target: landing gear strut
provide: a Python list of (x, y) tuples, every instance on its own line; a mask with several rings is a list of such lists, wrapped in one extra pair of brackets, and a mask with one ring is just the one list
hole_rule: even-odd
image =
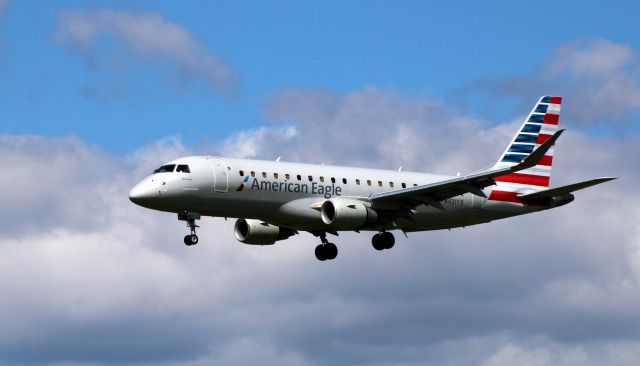
[(190, 229), (191, 234), (184, 237), (184, 244), (188, 246), (194, 245), (198, 243), (198, 237), (196, 234), (196, 228), (200, 226), (195, 224), (195, 220), (200, 219), (200, 214), (196, 213), (189, 212), (182, 214), (178, 214), (178, 219), (182, 221), (186, 221), (187, 225)]
[(315, 247), (315, 255), (318, 260), (323, 261), (336, 259), (338, 252), (337, 246), (334, 244), (329, 242), (326, 238), (326, 233), (322, 233), (317, 236), (320, 236), (322, 243)]
[(395, 243), (395, 239), (392, 233), (383, 231), (383, 232), (376, 234), (372, 237), (372, 244), (375, 249), (380, 251), (384, 249), (391, 249)]

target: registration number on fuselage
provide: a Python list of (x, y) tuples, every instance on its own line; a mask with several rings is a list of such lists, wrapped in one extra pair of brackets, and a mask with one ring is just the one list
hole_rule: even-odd
[(442, 201), (443, 204), (449, 206), (453, 206), (460, 207), (464, 206), (464, 200), (461, 198), (450, 198)]

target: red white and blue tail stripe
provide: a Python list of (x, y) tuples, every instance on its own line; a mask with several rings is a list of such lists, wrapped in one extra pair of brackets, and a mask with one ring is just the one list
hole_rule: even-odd
[[(538, 102), (525, 120), (517, 133), (494, 167), (501, 168), (512, 166), (520, 162), (555, 133), (558, 129), (559, 118), (562, 97), (557, 96), (542, 96)], [(522, 203), (517, 199), (518, 195), (528, 194), (542, 190), (548, 189), (553, 159), (553, 148), (552, 146), (537, 165), (528, 169), (494, 178), (497, 184), (489, 196), (488, 200)]]

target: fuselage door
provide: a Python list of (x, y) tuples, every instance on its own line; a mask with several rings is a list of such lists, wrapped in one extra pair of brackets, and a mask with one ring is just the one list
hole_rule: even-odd
[(214, 158), (207, 158), (213, 172), (212, 193), (226, 193), (228, 190), (228, 174), (227, 170), (226, 165), (222, 160)]

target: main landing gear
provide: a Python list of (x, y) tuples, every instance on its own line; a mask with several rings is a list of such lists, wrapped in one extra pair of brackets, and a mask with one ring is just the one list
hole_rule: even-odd
[(196, 213), (189, 212), (182, 214), (178, 214), (178, 219), (182, 221), (186, 221), (187, 225), (190, 229), (191, 234), (184, 237), (184, 244), (188, 246), (194, 245), (198, 243), (198, 237), (196, 234), (196, 228), (200, 226), (195, 224), (195, 220), (200, 219), (200, 214)]
[(334, 244), (329, 242), (326, 238), (326, 234), (323, 233), (319, 235), (321, 239), (322, 243), (318, 245), (315, 249), (315, 255), (318, 260), (323, 261), (336, 259), (338, 252), (337, 246)]
[(395, 243), (395, 239), (392, 233), (383, 231), (383, 232), (376, 234), (372, 237), (372, 244), (375, 249), (379, 251), (386, 249), (391, 249)]

